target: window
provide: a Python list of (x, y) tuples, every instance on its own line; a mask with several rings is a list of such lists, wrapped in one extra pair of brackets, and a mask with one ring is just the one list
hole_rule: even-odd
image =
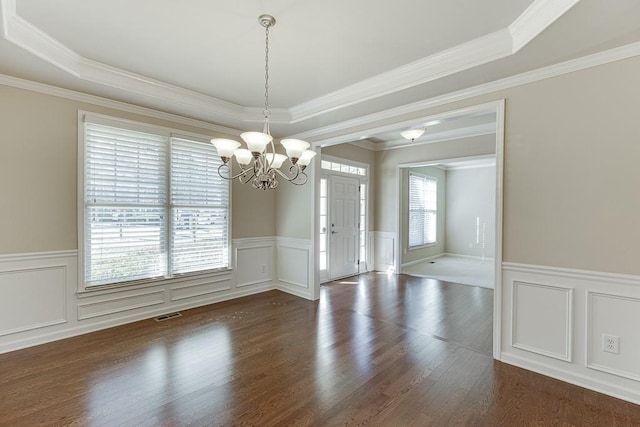
[(213, 145), (199, 141), (172, 137), (167, 130), (123, 124), (105, 124), (86, 121), (84, 129), (84, 227), (83, 231), (84, 279), (86, 287), (155, 278), (166, 278), (179, 274), (229, 267), (228, 245), (229, 241), (229, 182), (219, 177), (217, 171), (220, 161)]
[(366, 176), (366, 167), (361, 167), (353, 166), (333, 161), (321, 160), (321, 168), (327, 170), (349, 174), (355, 175)]
[(319, 214), (320, 218), (319, 249), (319, 269), (323, 271), (327, 270), (327, 245), (328, 207), (328, 194), (327, 190), (328, 180), (327, 178), (321, 178), (320, 183), (320, 210)]
[(366, 184), (360, 184), (360, 206), (359, 229), (359, 240), (360, 246), (359, 259), (361, 264), (366, 263), (366, 190)]
[(437, 203), (437, 179), (410, 173), (409, 176), (409, 211), (408, 232), (409, 248), (417, 247), (435, 243), (436, 239)]

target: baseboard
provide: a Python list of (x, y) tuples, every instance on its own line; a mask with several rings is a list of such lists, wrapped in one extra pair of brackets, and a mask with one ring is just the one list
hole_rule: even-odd
[(283, 282), (279, 282), (275, 284), (275, 289), (279, 290), (286, 293), (299, 297), (309, 300), (314, 300), (311, 290), (308, 288), (303, 288), (299, 286)]
[(565, 382), (610, 396), (637, 404), (640, 404), (640, 391), (637, 389), (633, 389), (576, 373), (566, 369), (562, 369), (512, 354), (503, 352), (501, 355), (501, 361), (508, 364), (512, 365), (550, 377)]
[(412, 261), (405, 263), (404, 262), (401, 266), (401, 271), (405, 268), (427, 261), (433, 260), (441, 257), (447, 254), (441, 253), (439, 254), (417, 260)]
[(478, 260), (483, 261), (491, 261), (491, 262), (495, 261), (495, 258), (468, 255), (453, 253), (449, 253), (447, 252), (443, 254), (443, 255), (462, 258)]

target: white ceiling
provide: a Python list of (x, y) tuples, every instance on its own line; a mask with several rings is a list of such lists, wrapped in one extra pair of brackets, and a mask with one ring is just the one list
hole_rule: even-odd
[[(314, 2), (298, 0), (191, 0), (187, 3), (165, 0), (99, 0), (0, 0), (3, 32), (0, 41), (0, 73), (161, 110), (240, 129), (259, 127), (264, 91), (264, 31), (257, 21), (258, 14), (269, 13), (275, 16), (278, 24), (271, 30), (271, 82), (272, 130), (277, 137), (303, 133), (328, 125), (492, 81), (635, 42), (640, 41), (640, 0), (397, 0), (393, 2), (359, 0)], [(393, 142), (392, 135), (378, 137), (378, 141)]]

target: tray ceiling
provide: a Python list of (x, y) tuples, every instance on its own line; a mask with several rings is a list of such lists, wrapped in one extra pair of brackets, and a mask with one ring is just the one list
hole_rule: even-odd
[(633, 0), (483, 0), (404, 0), (372, 3), (365, 0), (310, 2), (290, 0), (203, 1), (178, 2), (166, 0), (127, 1), (69, 0), (0, 0), (4, 38), (0, 38), (0, 73), (239, 128), (260, 119), (264, 72), (264, 33), (256, 18), (264, 12), (276, 16), (277, 24), (271, 31), (271, 94), (274, 133), (304, 133), (323, 126), (521, 73), (640, 40), (640, 2)]

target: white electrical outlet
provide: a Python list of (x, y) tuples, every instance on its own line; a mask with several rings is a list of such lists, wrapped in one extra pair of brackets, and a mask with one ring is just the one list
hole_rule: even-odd
[(607, 334), (603, 334), (603, 351), (615, 354), (619, 354), (619, 337), (614, 335)]

